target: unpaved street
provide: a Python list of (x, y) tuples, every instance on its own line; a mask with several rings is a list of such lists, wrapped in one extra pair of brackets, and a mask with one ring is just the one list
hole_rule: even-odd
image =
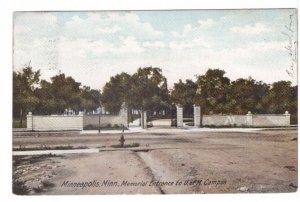
[(98, 135), (59, 134), (15, 136), (13, 140), (15, 149), (21, 146), (28, 148), (33, 148), (45, 145), (52, 147), (68, 145), (76, 147), (81, 146), (88, 148), (99, 148), (101, 152), (93, 153), (32, 156), (14, 156), (14, 178), (28, 188), (27, 194), (157, 194), (220, 193), (272, 192), (293, 192), (297, 190), (297, 130), (280, 130), (258, 131), (249, 133), (231, 132), (187, 132), (183, 130), (176, 133), (158, 133), (152, 128), (146, 133), (129, 134), (125, 136), (127, 146), (137, 142), (136, 147), (120, 148), (111, 151), (112, 146), (117, 145), (120, 134)]

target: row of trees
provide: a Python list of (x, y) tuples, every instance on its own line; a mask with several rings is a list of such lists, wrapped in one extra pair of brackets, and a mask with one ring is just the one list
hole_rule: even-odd
[(16, 119), (18, 116), (23, 117), (30, 111), (36, 114), (62, 114), (65, 110), (70, 108), (78, 112), (80, 110), (91, 111), (96, 109), (99, 105), (100, 92), (98, 90), (94, 90), (86, 86), (82, 86), (71, 77), (65, 76), (65, 74), (61, 74), (51, 77), (50, 82), (40, 79), (41, 74), (40, 71), (33, 71), (32, 67), (28, 66), (18, 72), (13, 71), (13, 115)]
[(129, 108), (140, 110), (152, 110), (169, 109), (176, 104), (183, 105), (185, 113), (192, 114), (194, 104), (201, 106), (203, 114), (246, 114), (249, 110), (253, 113), (283, 113), (287, 110), (297, 117), (297, 86), (292, 86), (291, 82), (287, 81), (279, 81), (270, 85), (261, 81), (257, 81), (251, 78), (243, 79), (242, 78), (232, 81), (225, 76), (225, 71), (218, 69), (210, 69), (203, 75), (197, 75), (195, 81), (189, 80), (176, 82), (172, 90), (168, 91), (167, 79), (162, 73), (162, 69), (153, 67), (140, 68), (132, 75), (123, 72), (110, 78), (103, 88), (103, 93), (86, 86), (82, 86), (71, 77), (68, 77), (61, 73), (51, 78), (50, 82), (45, 80), (40, 80), (40, 71), (33, 71), (29, 65), (20, 72), (13, 72), (13, 108), (14, 118), (31, 111), (35, 114), (62, 114), (66, 108), (70, 108), (76, 111), (91, 111), (99, 107), (99, 99), (101, 95), (101, 102), (107, 111), (114, 113), (118, 113), (123, 102), (127, 104)]
[[(30, 111), (36, 114), (62, 114), (65, 110), (70, 108), (76, 111), (91, 111), (96, 109), (102, 103), (106, 110), (112, 113), (118, 113), (124, 101), (130, 108), (141, 110), (149, 110), (155, 108), (159, 110), (159, 107), (169, 105), (170, 101), (169, 91), (167, 87), (167, 80), (162, 74), (161, 69), (152, 67), (140, 68), (132, 75), (125, 73), (118, 74), (110, 79), (103, 88), (103, 94), (100, 95), (100, 91), (92, 89), (86, 86), (81, 87), (80, 83), (75, 81), (72, 77), (66, 77), (64, 73), (51, 77), (50, 82), (45, 80), (40, 80), (40, 71), (34, 71), (29, 65), (19, 72), (13, 72), (13, 114), (15, 118), (21, 117), (20, 120)], [(99, 104), (100, 96), (101, 101)]]
[(279, 81), (269, 85), (261, 81), (257, 81), (251, 78), (245, 79), (241, 78), (231, 82), (230, 79), (225, 76), (225, 71), (217, 69), (210, 69), (203, 75), (197, 76), (195, 82), (191, 80), (180, 81), (174, 85), (174, 89), (171, 93), (171, 98), (174, 102), (182, 104), (188, 111), (194, 103), (201, 106), (204, 114), (246, 114), (249, 110), (253, 113), (283, 113), (287, 110), (297, 116), (297, 86), (292, 86), (291, 81)]
[(257, 81), (250, 77), (246, 79), (242, 78), (232, 81), (225, 75), (225, 71), (218, 69), (210, 69), (203, 75), (196, 76), (196, 81), (188, 80), (184, 81), (180, 80), (174, 84), (174, 88), (169, 92), (167, 85), (167, 80), (162, 74), (161, 69), (157, 68), (148, 67), (146, 68), (139, 68), (137, 72), (132, 75), (124, 73), (119, 74), (111, 78), (105, 85), (103, 90), (102, 101), (106, 109), (110, 111), (119, 111), (122, 102), (126, 102), (131, 108), (142, 110), (151, 110), (163, 108), (165, 109), (180, 103), (184, 108), (185, 115), (193, 115), (193, 104), (201, 106), (203, 114), (246, 114), (249, 110), (253, 113), (284, 113), (287, 109), (292, 115), (295, 122), (297, 115), (297, 86), (292, 86), (291, 81), (279, 81), (272, 84), (267, 84), (261, 81)]

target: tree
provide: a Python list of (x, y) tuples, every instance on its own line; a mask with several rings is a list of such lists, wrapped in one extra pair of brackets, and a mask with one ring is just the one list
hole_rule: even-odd
[(232, 111), (232, 113), (239, 114), (246, 114), (249, 110), (253, 113), (264, 113), (264, 109), (261, 102), (262, 97), (268, 92), (269, 88), (269, 86), (261, 81), (259, 82), (256, 81), (250, 77), (247, 79), (243, 79), (241, 78), (236, 80), (231, 83), (229, 96), (230, 94), (229, 102), (228, 106), (229, 104), (230, 111)]
[(53, 76), (51, 79), (52, 82), (51, 87), (51, 93), (53, 96), (57, 105), (56, 106), (56, 113), (61, 114), (59, 113), (63, 113), (65, 109), (70, 108), (76, 111), (77, 113), (80, 109), (80, 100), (81, 102), (80, 95), (80, 89), (81, 83), (77, 82), (71, 77), (70, 76), (66, 77), (65, 74), (58, 74), (60, 75)]
[(197, 86), (196, 97), (196, 104), (200, 105), (202, 114), (205, 113), (211, 114), (220, 113), (225, 113), (230, 111), (229, 107), (226, 105), (228, 102), (229, 96), (228, 98), (228, 93), (230, 89), (230, 79), (226, 77), (224, 77), (225, 73), (225, 71), (217, 69), (210, 69), (204, 74), (206, 75), (201, 75), (197, 77), (197, 81), (196, 82)]
[(123, 102), (129, 102), (130, 98), (130, 94), (129, 92), (131, 88), (131, 77), (129, 74), (125, 73), (120, 73), (122, 74), (118, 74), (115, 76), (110, 78), (110, 81), (106, 83), (103, 89), (103, 93), (101, 97), (101, 102), (104, 106), (106, 110), (112, 113), (118, 113), (120, 109)]
[(57, 103), (57, 101), (55, 97), (55, 94), (51, 93), (53, 92), (52, 87), (52, 83), (49, 82), (45, 80), (41, 80), (39, 88), (36, 88), (34, 93), (39, 100), (38, 104), (34, 112), (34, 114), (43, 114), (45, 115), (55, 113), (57, 112), (56, 108), (58, 107), (59, 103)]
[(165, 103), (169, 103), (169, 92), (167, 88), (167, 80), (162, 74), (162, 70), (158, 68), (148, 67), (143, 68), (139, 68), (135, 74), (131, 75), (126, 73), (122, 73), (110, 78), (110, 81), (106, 83), (103, 89), (103, 93), (101, 101), (106, 109), (111, 112), (115, 113), (119, 112), (121, 106), (124, 101), (129, 106), (127, 107), (143, 110), (149, 110), (156, 106), (162, 105)]
[(293, 86), (291, 90), (291, 99), (289, 109), (289, 111), (291, 115), (291, 123), (296, 124), (298, 123), (298, 118), (297, 120), (298, 112), (298, 86)]
[(273, 83), (271, 88), (267, 94), (262, 98), (262, 102), (263, 106), (267, 111), (269, 113), (283, 113), (289, 109), (293, 100), (292, 92), (293, 88), (291, 86), (291, 82), (289, 81), (279, 81)]
[(80, 83), (75, 81), (72, 77), (67, 77), (63, 74), (59, 74), (51, 78), (51, 83), (45, 80), (41, 80), (39, 88), (36, 88), (34, 92), (37, 98), (39, 98), (37, 108), (35, 109), (35, 113), (42, 114), (54, 114), (52, 113), (61, 114), (65, 111), (63, 110), (70, 108), (78, 112), (80, 110), (87, 111), (89, 112), (94, 110), (99, 106), (100, 92), (91, 88), (87, 86), (83, 86), (82, 89)]
[(184, 114), (185, 112), (188, 116), (192, 114), (193, 112), (193, 105), (195, 104), (196, 100), (196, 98), (197, 84), (191, 80), (186, 80), (184, 84), (180, 78), (179, 82), (174, 84), (174, 88), (171, 92), (171, 99), (173, 103), (182, 105), (184, 109)]
[(39, 84), (40, 70), (34, 71), (33, 70), (29, 61), (29, 63), (22, 71), (18, 72), (13, 71), (13, 113), (14, 117), (17, 117), (17, 113), (19, 113), (20, 121), (20, 127), (22, 127), (23, 114), (25, 114), (35, 109), (38, 102), (38, 98), (34, 95), (35, 85)]
[(87, 86), (82, 86), (84, 87), (80, 89), (81, 106), (79, 107), (85, 111), (90, 112), (99, 107), (100, 103), (100, 91), (92, 89), (91, 88)]
[(139, 68), (137, 72), (132, 75), (132, 84), (129, 92), (130, 96), (129, 105), (137, 109), (144, 110), (150, 110), (155, 107), (164, 106), (170, 102), (169, 92), (167, 86), (167, 80), (162, 74), (162, 70), (159, 68), (148, 67), (144, 68)]

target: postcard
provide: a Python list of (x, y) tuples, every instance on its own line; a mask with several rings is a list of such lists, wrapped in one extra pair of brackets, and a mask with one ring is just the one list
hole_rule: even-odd
[(119, 11), (106, 10), (84, 11), (16, 11), (13, 15), (13, 158), (12, 193), (18, 195), (87, 195), (152, 194), (279, 193), (296, 192), (298, 188), (298, 126), (298, 85), (297, 81), (298, 43), (298, 12), (296, 8), (282, 9), (145, 10)]

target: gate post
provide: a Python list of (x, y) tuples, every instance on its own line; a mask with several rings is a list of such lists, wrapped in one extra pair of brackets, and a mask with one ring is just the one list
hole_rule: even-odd
[(246, 116), (246, 125), (251, 127), (252, 125), (253, 127), (253, 117), (251, 112), (249, 110)]
[(122, 120), (122, 124), (126, 127), (129, 127), (128, 120), (128, 108), (126, 104), (125, 103), (124, 101), (123, 103), (120, 110), (119, 114), (120, 114)]
[(290, 116), (291, 116), (288, 111), (285, 111), (285, 114), (284, 114), (286, 118), (286, 121), (285, 126), (290, 126)]
[(142, 119), (143, 123), (143, 128), (146, 129), (147, 127), (147, 111), (143, 111), (143, 121)]
[(143, 129), (147, 128), (147, 111), (145, 111), (141, 110), (141, 117), (140, 121), (141, 119), (140, 123), (141, 121), (141, 126)]
[(29, 112), (27, 115), (27, 130), (29, 130), (33, 131), (34, 130), (33, 125), (33, 117), (32, 112)]
[(194, 126), (196, 127), (200, 127), (201, 115), (201, 110), (200, 106), (196, 106), (194, 103)]
[(183, 127), (183, 107), (180, 105), (176, 105), (177, 115), (177, 127)]

